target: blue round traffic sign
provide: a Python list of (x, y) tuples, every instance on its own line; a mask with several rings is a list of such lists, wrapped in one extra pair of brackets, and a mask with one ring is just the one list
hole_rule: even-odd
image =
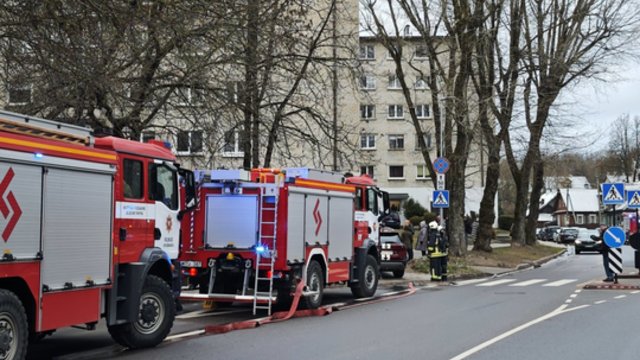
[(618, 248), (623, 246), (625, 242), (626, 235), (623, 229), (619, 227), (609, 227), (604, 234), (604, 240), (607, 246), (611, 248)]
[(444, 157), (439, 157), (434, 161), (433, 166), (435, 171), (440, 174), (443, 174), (447, 172), (449, 168), (449, 164), (448, 160)]

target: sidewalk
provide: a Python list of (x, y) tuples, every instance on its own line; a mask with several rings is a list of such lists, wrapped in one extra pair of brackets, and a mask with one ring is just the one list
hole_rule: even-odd
[[(478, 266), (470, 266), (483, 274), (476, 278), (486, 278), (517, 271), (533, 267), (537, 267), (545, 263), (566, 253), (566, 246), (554, 243), (544, 242), (544, 245), (552, 247), (565, 248), (564, 252), (526, 263), (521, 264), (513, 268)], [(389, 275), (383, 274), (381, 281), (381, 285), (386, 285), (390, 286), (397, 285), (402, 285), (412, 281), (417, 286), (424, 286), (428, 284), (438, 284), (445, 285), (449, 283), (445, 282), (441, 283), (431, 281), (430, 275), (425, 273), (415, 272), (407, 265), (406, 271), (402, 279), (395, 279)], [(508, 247), (512, 244), (503, 242), (492, 242), (492, 248)], [(414, 259), (421, 259), (422, 255), (420, 251), (414, 250)], [(468, 245), (468, 251), (472, 251), (472, 245)], [(456, 279), (449, 279), (449, 282), (456, 281)], [(465, 278), (467, 281), (469, 278)]]

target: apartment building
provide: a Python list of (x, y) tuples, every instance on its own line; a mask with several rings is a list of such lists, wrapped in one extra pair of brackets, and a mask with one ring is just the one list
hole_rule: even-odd
[[(359, 113), (353, 121), (358, 124), (360, 156), (359, 173), (370, 175), (384, 188), (390, 192), (393, 202), (399, 205), (406, 199), (410, 197), (429, 208), (433, 187), (428, 168), (421, 153), (416, 133), (400, 83), (396, 75), (396, 66), (388, 51), (376, 37), (368, 36), (361, 36), (359, 46), (359, 60), (361, 71), (358, 83), (358, 97), (353, 101), (358, 101)], [(428, 86), (429, 66), (427, 50), (420, 37), (405, 36), (403, 40), (403, 68), (405, 75), (405, 82), (411, 86), (411, 94), (418, 118), (424, 133), (424, 141), (429, 150), (432, 159), (437, 158), (435, 129), (431, 91)], [(483, 158), (480, 144), (474, 144), (470, 153), (467, 175), (467, 208), (477, 212), (482, 194)]]

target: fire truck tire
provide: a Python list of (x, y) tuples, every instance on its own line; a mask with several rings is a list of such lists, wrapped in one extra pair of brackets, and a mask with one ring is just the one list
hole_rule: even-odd
[(315, 309), (320, 307), (322, 303), (324, 283), (324, 278), (322, 268), (318, 262), (313, 259), (309, 264), (307, 271), (307, 287), (308, 291), (313, 292), (317, 292), (317, 294), (304, 297), (304, 303), (307, 309)]
[(113, 339), (119, 344), (132, 349), (151, 347), (155, 346), (162, 342), (169, 333), (174, 321), (176, 309), (175, 303), (171, 289), (165, 281), (158, 277), (150, 274), (146, 279), (144, 286), (142, 290), (139, 305), (140, 309), (136, 321), (126, 324), (111, 326), (108, 329)]
[(352, 294), (357, 298), (364, 298), (373, 296), (376, 293), (379, 276), (379, 268), (376, 259), (371, 255), (367, 255), (364, 268), (357, 274), (358, 282), (353, 284), (351, 287)]
[(0, 358), (5, 359), (25, 359), (28, 343), (28, 324), (25, 310), (21, 302), (15, 294), (8, 290), (0, 290)]

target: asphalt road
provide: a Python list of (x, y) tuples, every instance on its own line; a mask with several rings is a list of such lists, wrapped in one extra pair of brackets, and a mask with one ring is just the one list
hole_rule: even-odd
[[(219, 335), (203, 336), (167, 343), (154, 349), (139, 351), (114, 352), (104, 334), (62, 332), (46, 339), (38, 346), (52, 350), (65, 344), (82, 343), (99, 350), (92, 352), (83, 352), (60, 357), (70, 359), (112, 357), (123, 359), (266, 359), (404, 359), (408, 358), (439, 359), (638, 359), (640, 344), (632, 339), (640, 327), (637, 305), (640, 294), (634, 291), (582, 290), (582, 284), (604, 278), (600, 256), (596, 254), (573, 255), (569, 254), (540, 267), (495, 278), (464, 282), (454, 286), (425, 287), (411, 296), (400, 299), (363, 305), (335, 312), (329, 316), (301, 318), (248, 330), (241, 330)], [(174, 332), (184, 331), (233, 318), (240, 319), (249, 318), (250, 314), (242, 309), (235, 308), (232, 314), (179, 319)], [(330, 289), (327, 293), (326, 303), (348, 300), (350, 296), (348, 289)], [(627, 264), (632, 264), (632, 250), (625, 247), (624, 257)]]

